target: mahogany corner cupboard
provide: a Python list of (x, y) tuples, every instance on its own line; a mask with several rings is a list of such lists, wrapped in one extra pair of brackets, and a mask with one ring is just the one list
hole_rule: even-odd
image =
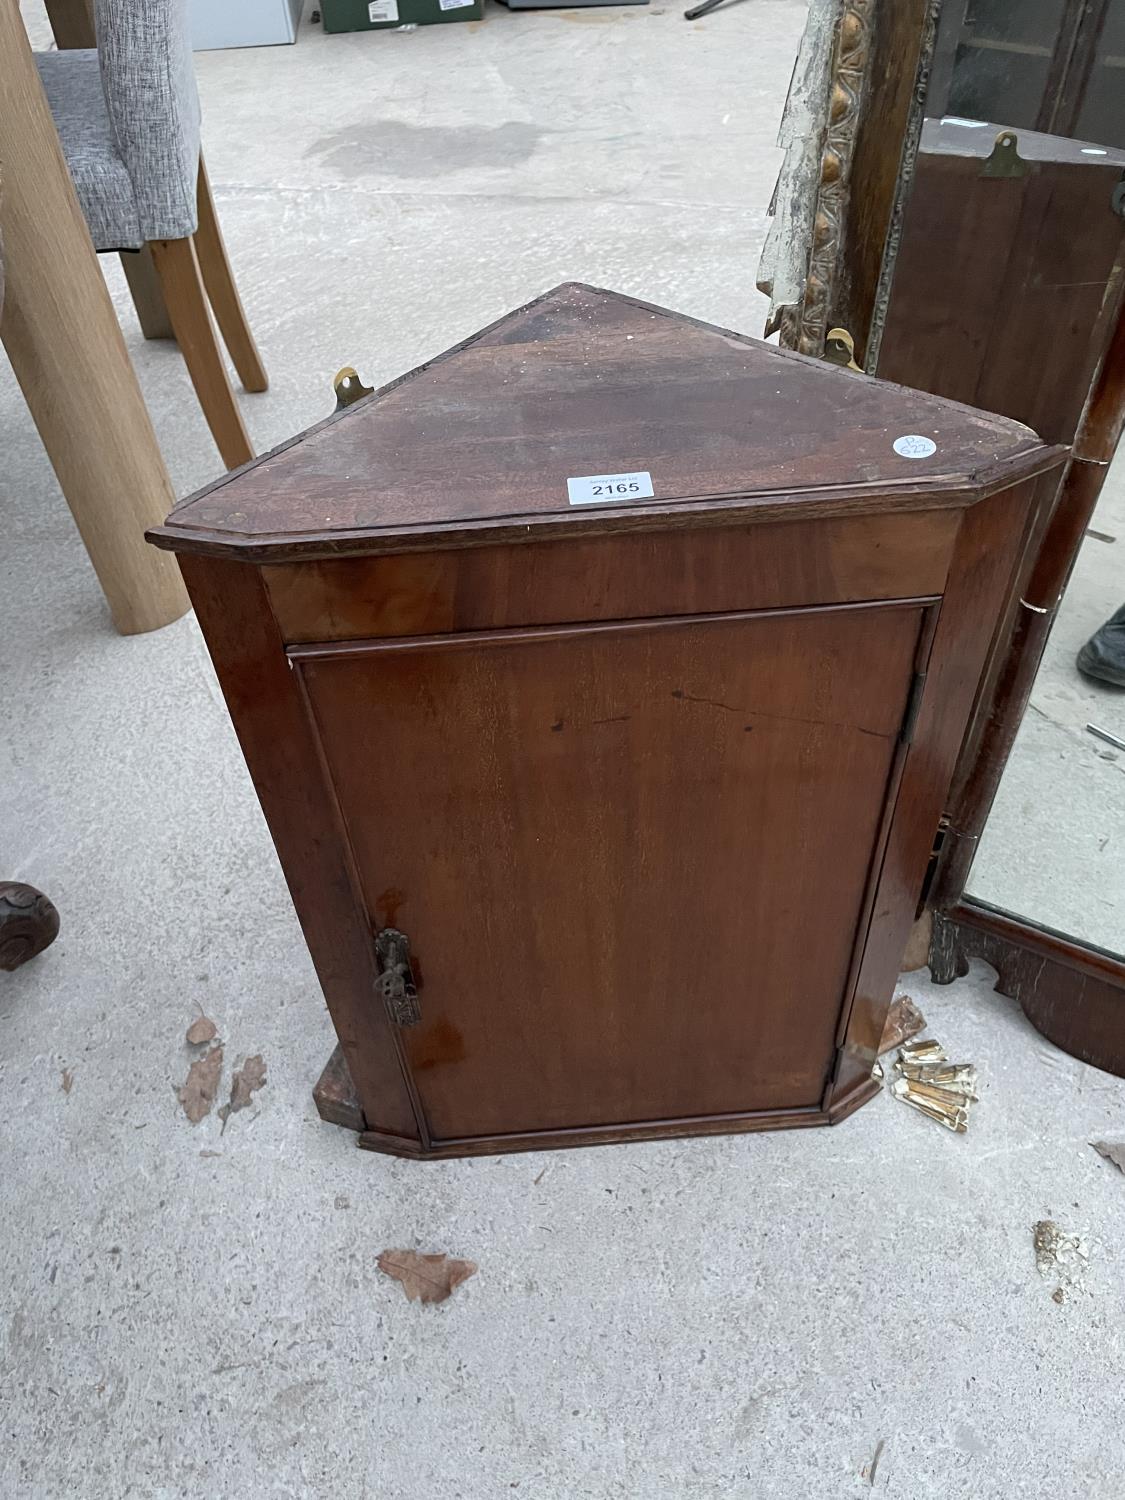
[(1017, 423), (838, 368), (612, 293), (567, 283), (181, 504), (151, 539), (178, 554), (341, 1044), (316, 1091), (323, 1115), (358, 1128), (363, 1146), (423, 1158), (620, 1140), (836, 1122), (878, 1090), (871, 1071), (957, 756), (1066, 456)]

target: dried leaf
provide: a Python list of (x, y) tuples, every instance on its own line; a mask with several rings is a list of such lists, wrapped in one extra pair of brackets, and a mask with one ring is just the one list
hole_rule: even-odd
[(1089, 1143), (1098, 1154), (1118, 1167), (1121, 1171), (1125, 1173), (1125, 1142), (1112, 1142), (1096, 1141)]
[(223, 1049), (221, 1045), (212, 1049), (192, 1063), (184, 1084), (178, 1091), (177, 1095), (187, 1117), (193, 1125), (199, 1123), (212, 1109), (220, 1080), (223, 1058)]
[(211, 1019), (205, 1016), (200, 1016), (191, 1024), (186, 1033), (186, 1042), (191, 1045), (196, 1046), (202, 1045), (214, 1039), (217, 1034), (217, 1027)]
[(73, 1070), (67, 1068), (62, 1070), (61, 1077), (61, 1086), (64, 1093), (69, 1094), (72, 1088), (74, 1076)]
[(902, 993), (895, 999), (888, 1012), (879, 1048), (879, 1057), (917, 1035), (926, 1028), (925, 1018), (909, 996)]
[(445, 1301), (457, 1287), (477, 1272), (478, 1267), (474, 1262), (449, 1257), (444, 1254), (423, 1254), (410, 1250), (385, 1250), (378, 1257), (379, 1269), (400, 1283), (408, 1300), (432, 1303)]
[(248, 1107), (252, 1101), (252, 1094), (266, 1084), (266, 1066), (260, 1054), (247, 1058), (240, 1069), (236, 1069), (233, 1075), (230, 1100), (219, 1111), (224, 1129), (229, 1116)]

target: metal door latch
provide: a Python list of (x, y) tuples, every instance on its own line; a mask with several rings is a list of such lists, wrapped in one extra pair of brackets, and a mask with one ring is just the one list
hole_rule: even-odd
[(375, 953), (381, 970), (376, 981), (377, 991), (382, 997), (390, 1019), (399, 1026), (413, 1026), (421, 1021), (420, 1003), (410, 961), (410, 944), (405, 934), (394, 928), (388, 927), (382, 929), (375, 937)]

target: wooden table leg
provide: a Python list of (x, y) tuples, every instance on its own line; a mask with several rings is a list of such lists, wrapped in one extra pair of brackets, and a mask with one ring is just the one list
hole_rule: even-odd
[(61, 151), (15, 0), (0, 0), (0, 227), (6, 280), (0, 335), (120, 631), (134, 633), (157, 628), (183, 615), (189, 603), (172, 557), (145, 544), (145, 527), (162, 521), (174, 502), (172, 487)]

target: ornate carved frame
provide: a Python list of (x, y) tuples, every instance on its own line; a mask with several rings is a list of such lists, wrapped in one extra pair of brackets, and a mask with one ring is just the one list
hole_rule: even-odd
[(926, 14), (914, 89), (907, 121), (894, 201), (883, 254), (883, 259), (865, 342), (864, 370), (870, 375), (876, 372), (906, 208), (913, 183), (924, 118), (924, 111), (943, 0), (930, 0)]
[(829, 307), (836, 281), (847, 205), (849, 176), (869, 68), (876, 0), (845, 0), (835, 39), (830, 84), (827, 125), (821, 155), (808, 273), (800, 304), (781, 324), (781, 342), (799, 352), (819, 357), (823, 354), (829, 323)]

